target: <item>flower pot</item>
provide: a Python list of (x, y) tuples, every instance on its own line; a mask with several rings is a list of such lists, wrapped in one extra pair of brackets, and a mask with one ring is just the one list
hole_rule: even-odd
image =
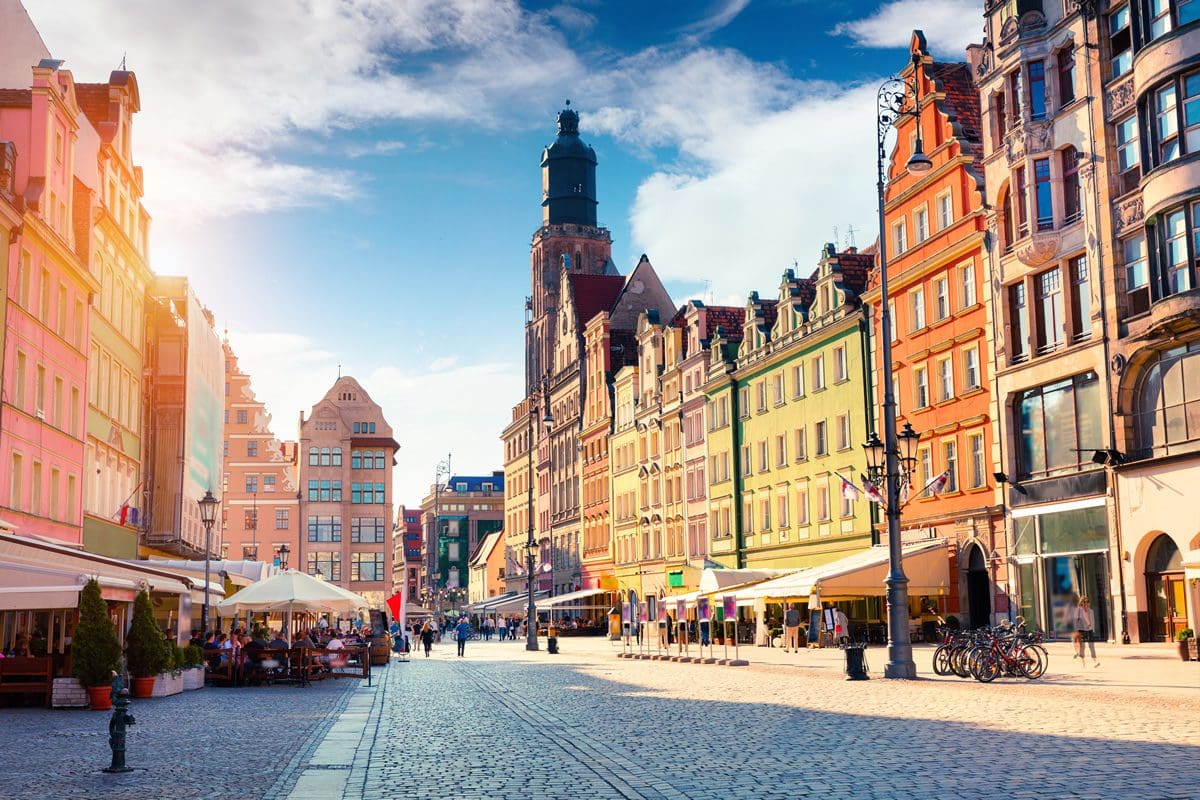
[(130, 691), (133, 698), (143, 699), (152, 697), (156, 680), (156, 676), (148, 677), (132, 677)]
[(94, 710), (111, 710), (112, 706), (111, 697), (111, 687), (107, 685), (87, 687), (90, 707)]
[(1189, 661), (1189, 656), (1188, 645), (1187, 640), (1176, 641), (1179, 654), (1182, 661)]
[(183, 690), (188, 691), (203, 688), (204, 684), (204, 667), (193, 667), (183, 670)]
[(1195, 661), (1200, 661), (1200, 639), (1194, 637), (1187, 640), (1187, 647), (1190, 660)]
[(182, 693), (184, 686), (184, 681), (182, 672), (165, 672), (160, 674), (156, 677), (151, 697), (160, 697), (169, 696)]

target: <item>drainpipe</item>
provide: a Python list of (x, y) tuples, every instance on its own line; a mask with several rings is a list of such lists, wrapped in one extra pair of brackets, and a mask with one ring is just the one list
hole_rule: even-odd
[(741, 569), (744, 563), (742, 519), (742, 497), (743, 485), (740, 455), (741, 449), (739, 395), (738, 383), (735, 377), (730, 373), (731, 442), (732, 446), (731, 460), (734, 484), (732, 510), (735, 544), (735, 567)]

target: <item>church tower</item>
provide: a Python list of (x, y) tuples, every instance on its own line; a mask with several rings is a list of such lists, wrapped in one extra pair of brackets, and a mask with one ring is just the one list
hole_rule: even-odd
[(558, 326), (554, 324), (559, 306), (560, 269), (594, 275), (618, 273), (611, 259), (611, 236), (608, 230), (597, 225), (595, 172), (597, 161), (594, 150), (579, 138), (579, 114), (571, 108), (569, 99), (557, 119), (557, 139), (542, 153), (542, 225), (532, 238), (531, 263), (530, 325), (528, 330), (526, 390), (527, 396), (539, 390), (543, 378), (551, 373)]

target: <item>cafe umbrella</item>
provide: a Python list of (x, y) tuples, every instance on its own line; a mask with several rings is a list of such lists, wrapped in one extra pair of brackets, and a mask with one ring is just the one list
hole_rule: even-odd
[(365, 598), (333, 584), (295, 570), (287, 570), (273, 575), (246, 587), (217, 604), (218, 611), (224, 616), (232, 616), (245, 612), (257, 613), (275, 611), (285, 612), (285, 630), (290, 632), (292, 614), (297, 611), (318, 613), (325, 612), (336, 614), (352, 612), (370, 605)]

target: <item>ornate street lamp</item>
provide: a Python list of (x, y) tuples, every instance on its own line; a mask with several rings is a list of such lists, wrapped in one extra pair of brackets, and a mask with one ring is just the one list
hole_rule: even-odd
[[(932, 161), (923, 153), (920, 121), (921, 95), (918, 73), (921, 58), (919, 54), (912, 54), (912, 84), (899, 75), (884, 82), (877, 92), (877, 190), (879, 233), (879, 257), (881, 328), (881, 365), (883, 389), (883, 469), (886, 486), (886, 509), (889, 555), (889, 573), (886, 579), (887, 592), (889, 640), (889, 659), (884, 669), (885, 678), (916, 678), (908, 621), (908, 580), (903, 571), (900, 526), (900, 458), (915, 457), (916, 433), (903, 439), (904, 456), (898, 452), (899, 443), (896, 431), (896, 410), (891, 349), (891, 320), (889, 306), (887, 268), (887, 238), (885, 208), (886, 160), (885, 144), (889, 131), (903, 118), (914, 117), (917, 129), (914, 150), (905, 168), (912, 174), (924, 174), (932, 168)], [(879, 455), (879, 446), (872, 440), (868, 448), (868, 458)], [(906, 434), (912, 430), (906, 424)]]
[(279, 565), (282, 572), (288, 570), (288, 562), (290, 554), (290, 549), (286, 543), (280, 545), (278, 552)]
[(206, 635), (209, 630), (210, 586), (211, 558), (211, 532), (216, 516), (219, 500), (213, 496), (211, 490), (207, 490), (205, 496), (198, 501), (201, 519), (206, 531), (205, 544), (205, 578), (202, 627)]

